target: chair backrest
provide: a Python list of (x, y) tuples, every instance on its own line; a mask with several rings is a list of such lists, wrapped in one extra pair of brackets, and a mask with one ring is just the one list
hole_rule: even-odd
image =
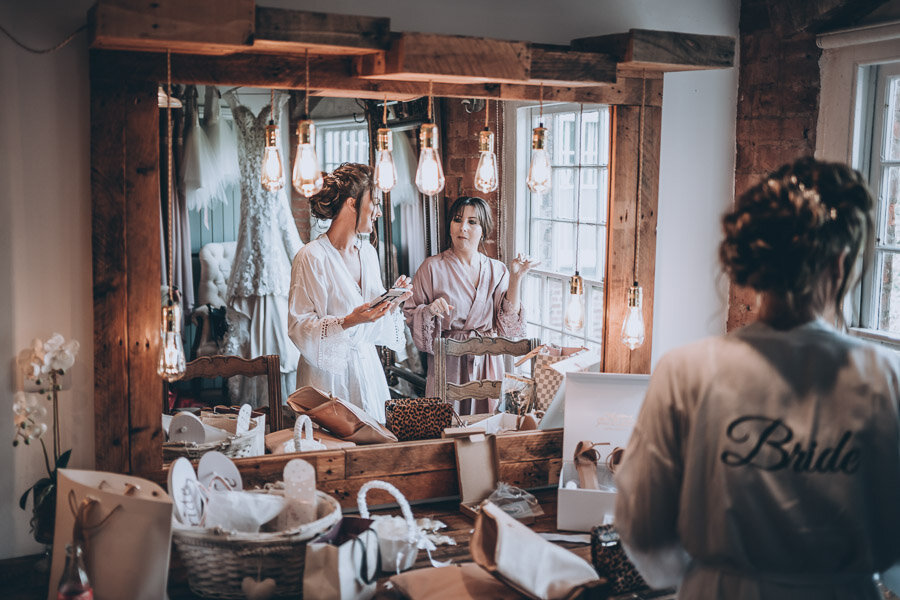
[(226, 305), (227, 288), (236, 251), (236, 242), (230, 242), (216, 242), (205, 244), (200, 250), (198, 256), (200, 264), (200, 277), (196, 304), (199, 306), (209, 304), (215, 307)]
[(187, 363), (186, 370), (183, 380), (203, 378), (229, 377), (239, 375), (248, 377), (265, 375), (267, 379), (267, 385), (269, 400), (269, 412), (268, 416), (269, 430), (273, 432), (281, 430), (283, 426), (282, 399), (280, 363), (280, 357), (276, 355), (269, 355), (248, 359), (239, 356), (227, 355), (213, 355), (200, 357)]
[(437, 338), (434, 343), (434, 374), (437, 393), (443, 401), (458, 401), (469, 398), (478, 399), (500, 399), (502, 382), (498, 380), (476, 380), (461, 384), (447, 382), (446, 360), (448, 356), (477, 355), (502, 355), (521, 356), (527, 354), (540, 345), (540, 340), (533, 338), (529, 339), (513, 340), (502, 337), (476, 337), (460, 341), (448, 338)]

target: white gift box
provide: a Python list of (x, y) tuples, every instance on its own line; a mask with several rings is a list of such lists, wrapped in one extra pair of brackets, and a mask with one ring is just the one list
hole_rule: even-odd
[(616, 492), (566, 487), (571, 482), (578, 484), (579, 480), (573, 460), (575, 450), (580, 440), (609, 444), (596, 447), (600, 455), (599, 464), (603, 465), (611, 451), (617, 447), (625, 448), (645, 395), (650, 375), (579, 372), (568, 372), (566, 378), (563, 453), (563, 462), (558, 489), (557, 528), (561, 530), (589, 532), (592, 527), (612, 521)]

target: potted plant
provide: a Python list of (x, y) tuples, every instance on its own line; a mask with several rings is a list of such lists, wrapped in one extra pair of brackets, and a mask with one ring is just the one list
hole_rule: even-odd
[[(21, 351), (17, 358), (17, 364), (27, 380), (37, 392), (16, 392), (14, 407), (16, 434), (12, 445), (17, 446), (21, 443), (28, 445), (35, 441), (39, 442), (42, 449), (47, 476), (40, 479), (25, 491), (19, 502), (21, 509), (26, 510), (28, 495), (33, 495), (31, 529), (36, 542), (47, 544), (52, 543), (54, 531), (57, 474), (58, 469), (67, 467), (71, 454), (71, 449), (60, 453), (58, 393), (61, 389), (61, 379), (67, 370), (73, 366), (80, 344), (75, 340), (66, 341), (61, 334), (55, 333), (45, 341), (36, 338), (30, 347)], [(48, 428), (46, 420), (48, 411), (44, 400), (51, 402), (52, 414), (52, 463), (43, 436)]]

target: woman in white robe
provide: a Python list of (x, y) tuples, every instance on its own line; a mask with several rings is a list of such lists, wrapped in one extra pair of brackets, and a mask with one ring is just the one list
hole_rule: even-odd
[[(311, 385), (360, 407), (380, 422), (384, 423), (384, 404), (390, 396), (382, 365), (376, 351), (376, 343), (399, 351), (405, 343), (403, 318), (398, 306), (412, 294), (408, 292), (394, 301), (371, 306), (373, 300), (384, 292), (376, 250), (368, 241), (361, 241), (360, 235), (371, 234), (380, 215), (380, 200), (373, 197), (372, 171), (368, 166), (345, 163), (326, 176), (322, 191), (310, 199), (310, 207), (315, 217), (332, 220), (329, 230), (302, 248), (293, 259), (289, 304), (288, 328), (290, 337), (300, 351), (297, 379), (297, 387)], [(408, 288), (411, 282), (403, 275), (393, 286)]]
[(721, 337), (706, 339), (668, 353), (655, 368), (640, 415), (616, 475), (618, 489), (615, 524), (630, 556), (651, 586), (679, 586), (679, 598), (806, 600), (821, 599), (880, 598), (872, 577), (900, 560), (900, 367), (895, 353), (847, 335), (833, 326), (841, 320), (841, 301), (853, 281), (854, 267), (865, 243), (872, 241), (873, 202), (859, 174), (844, 166), (805, 158), (784, 167), (741, 196), (722, 222), (725, 236), (720, 248), (720, 259), (733, 284), (752, 287), (760, 296), (759, 321)]

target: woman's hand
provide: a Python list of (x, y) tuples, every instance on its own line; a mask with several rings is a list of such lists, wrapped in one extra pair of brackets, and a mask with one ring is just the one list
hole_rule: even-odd
[(391, 311), (394, 312), (408, 299), (412, 296), (412, 281), (407, 275), (401, 275), (395, 282), (392, 287), (395, 288), (405, 289), (410, 290), (398, 297), (391, 302)]
[(441, 317), (450, 314), (454, 307), (448, 303), (446, 299), (442, 298), (438, 298), (426, 307), (432, 316)]
[(520, 281), (528, 271), (540, 264), (540, 260), (534, 260), (519, 253), (509, 266), (510, 278), (515, 281)]
[(383, 302), (375, 306), (371, 306), (371, 303), (366, 303), (357, 307), (343, 319), (342, 326), (345, 329), (361, 324), (376, 321), (385, 315), (391, 307), (391, 302)]

